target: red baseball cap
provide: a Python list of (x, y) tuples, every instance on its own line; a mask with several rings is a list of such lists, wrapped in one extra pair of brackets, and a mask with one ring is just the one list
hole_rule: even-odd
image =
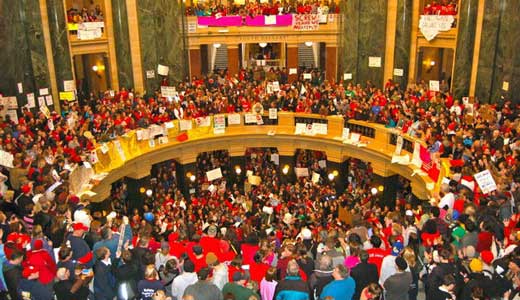
[(483, 250), (480, 255), (483, 262), (487, 264), (487, 265), (491, 265), (494, 259), (494, 255), (491, 251), (487, 250)]

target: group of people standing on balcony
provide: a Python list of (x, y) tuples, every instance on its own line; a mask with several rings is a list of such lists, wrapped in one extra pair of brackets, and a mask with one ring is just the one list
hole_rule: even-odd
[(339, 5), (334, 1), (327, 1), (323, 2), (319, 1), (292, 2), (290, 3), (286, 1), (277, 1), (272, 3), (266, 2), (267, 3), (249, 2), (243, 5), (239, 5), (235, 4), (229, 5), (220, 4), (216, 2), (200, 2), (196, 5), (187, 8), (187, 15), (204, 16), (218, 16), (235, 15), (252, 16), (250, 17), (265, 15), (301, 14), (326, 14), (331, 13), (335, 14), (339, 13)]
[(457, 2), (459, 1), (451, 0), (442, 0), (438, 1), (427, 1), (427, 3), (424, 8), (423, 13), (425, 15), (457, 15), (458, 11), (458, 7)]

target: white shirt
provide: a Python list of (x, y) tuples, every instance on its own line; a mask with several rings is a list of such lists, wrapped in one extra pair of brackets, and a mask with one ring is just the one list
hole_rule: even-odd
[(172, 295), (174, 299), (181, 300), (184, 294), (185, 290), (188, 286), (197, 282), (198, 280), (197, 274), (194, 272), (185, 272), (175, 278), (172, 283)]
[(450, 192), (451, 193), (447, 193), (444, 197), (443, 196), (438, 206), (440, 208), (442, 208), (447, 205), (450, 208), (448, 209), (453, 209), (455, 198), (454, 194)]

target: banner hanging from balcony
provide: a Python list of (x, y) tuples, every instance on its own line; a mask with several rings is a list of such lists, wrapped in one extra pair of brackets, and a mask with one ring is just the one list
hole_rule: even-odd
[(293, 30), (302, 31), (307, 31), (318, 30), (319, 28), (320, 19), (320, 15), (316, 14), (307, 14), (303, 15), (293, 15)]
[(455, 19), (452, 15), (421, 15), (419, 23), (419, 28), (422, 34), (423, 34), (427, 41), (431, 41), (442, 31), (448, 31), (451, 29)]
[(262, 16), (264, 15), (252, 17), (248, 16), (244, 19), (240, 16), (224, 16), (220, 17), (214, 16), (209, 16), (197, 17), (197, 22), (199, 26), (217, 27), (240, 26), (291, 26), (293, 23), (293, 15), (289, 14), (288, 15)]

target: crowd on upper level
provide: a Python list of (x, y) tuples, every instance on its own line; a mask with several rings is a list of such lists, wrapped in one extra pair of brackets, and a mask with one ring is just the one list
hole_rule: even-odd
[[(100, 300), (116, 297), (118, 288), (131, 286), (139, 299), (216, 299), (290, 299), (299, 295), (303, 299), (379, 299), (383, 289), (387, 299), (416, 299), (419, 278), (423, 279), (427, 299), (483, 299), (498, 298), (517, 299), (520, 287), (519, 219), (517, 213), (519, 170), (519, 105), (503, 99), (485, 107), (477, 101), (466, 103), (453, 98), (447, 88), (435, 93), (422, 82), (404, 88), (389, 80), (382, 89), (368, 82), (364, 85), (323, 80), (323, 73), (312, 71), (312, 80), (289, 80), (286, 70), (273, 70), (263, 74), (261, 70), (242, 70), (234, 77), (223, 72), (200, 78), (191, 78), (177, 85), (178, 97), (165, 98), (158, 92), (142, 96), (123, 88), (112, 96), (109, 92), (66, 105), (60, 114), (52, 113), (51, 118), (24, 108), (18, 121), (7, 116), (0, 120), (0, 148), (14, 155), (13, 169), (2, 167), (0, 230), (3, 244), (1, 290), (9, 292), (11, 299), (51, 299), (53, 292), (61, 299), (87, 299), (89, 281), (93, 278), (93, 292)], [(304, 177), (292, 182), (281, 181), (279, 167), (268, 161), (274, 152), (250, 151), (247, 169), (262, 177), (262, 183), (245, 192), (230, 179), (229, 156), (226, 152), (202, 154), (197, 161), (198, 188), (188, 198), (176, 184), (173, 165), (160, 167), (153, 183), (153, 193), (135, 210), (125, 209), (124, 201), (112, 201), (116, 215), (106, 215), (93, 204), (70, 193), (67, 177), (75, 164), (82, 164), (99, 141), (107, 141), (130, 130), (175, 119), (188, 119), (220, 113), (253, 112), (273, 107), (285, 111), (316, 113), (380, 123), (426, 141), (431, 156), (450, 158), (450, 176), (430, 202), (416, 202), (405, 183), (398, 190), (395, 203), (382, 203), (371, 193), (373, 169), (356, 161), (350, 163), (347, 189), (339, 194), (323, 175), (317, 185)], [(471, 175), (486, 169), (491, 171), (498, 185), (497, 191), (483, 194)], [(296, 164), (320, 172), (323, 153), (298, 152)], [(216, 189), (208, 190), (204, 173), (210, 166), (228, 168)], [(265, 78), (280, 82), (280, 91), (268, 92)], [(113, 197), (126, 197), (125, 188), (120, 185)], [(53, 190), (48, 189), (57, 181), (63, 183)], [(338, 295), (336, 290), (349, 291)]]
[(439, 1), (432, 1), (432, 2), (425, 5), (423, 12), (424, 15), (457, 15), (458, 11), (458, 7), (457, 2), (459, 1), (451, 0), (443, 0)]
[(101, 9), (100, 5), (93, 5), (90, 7), (84, 7), (80, 9), (73, 8), (67, 9), (67, 23), (73, 23), (96, 22), (104, 22), (104, 15)]
[(204, 16), (220, 16), (233, 15), (252, 16), (250, 17), (265, 15), (301, 14), (326, 14), (331, 13), (335, 14), (339, 13), (339, 5), (334, 1), (324, 1), (326, 2), (316, 1), (294, 2), (290, 3), (286, 1), (278, 1), (271, 3), (267, 2), (263, 3), (253, 2), (248, 2), (243, 5), (225, 5), (215, 2), (200, 2), (194, 6), (187, 7), (186, 11), (187, 15)]

